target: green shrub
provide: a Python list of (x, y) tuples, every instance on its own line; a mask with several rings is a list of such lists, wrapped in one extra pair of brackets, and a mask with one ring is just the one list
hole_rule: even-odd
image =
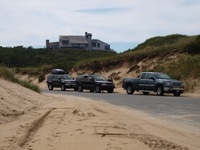
[(36, 92), (40, 93), (40, 91), (39, 87), (33, 84), (26, 81), (21, 80), (15, 77), (15, 76), (13, 72), (15, 72), (11, 69), (1, 66), (0, 67), (0, 77), (4, 79), (8, 80), (12, 82), (17, 83)]
[(43, 82), (45, 79), (45, 74), (41, 74), (40, 76), (39, 74), (38, 81), (39, 83)]
[(200, 35), (198, 36), (197, 36), (196, 40), (187, 45), (185, 49), (186, 49), (186, 51), (190, 54), (200, 54)]
[(18, 82), (18, 81), (17, 77), (16, 79), (13, 73), (12, 69), (9, 69), (5, 67), (1, 66), (0, 67), (0, 77), (4, 79), (8, 80), (12, 82)]

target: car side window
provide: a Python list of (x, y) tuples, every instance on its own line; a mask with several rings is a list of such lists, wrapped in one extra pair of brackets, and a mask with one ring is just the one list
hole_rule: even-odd
[(142, 73), (141, 78), (141, 79), (145, 79), (146, 75), (146, 73)]
[(88, 76), (84, 76), (83, 79), (83, 81), (88, 81)]
[(83, 80), (83, 76), (78, 76), (76, 80), (79, 81)]
[(146, 77), (146, 79), (154, 79), (154, 75), (152, 73), (148, 73)]
[(88, 80), (91, 81), (95, 80), (94, 79), (94, 77), (90, 76), (88, 76)]

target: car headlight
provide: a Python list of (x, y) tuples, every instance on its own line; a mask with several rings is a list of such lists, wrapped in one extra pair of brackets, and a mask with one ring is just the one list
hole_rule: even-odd
[(165, 81), (165, 85), (170, 86), (172, 85), (171, 81)]

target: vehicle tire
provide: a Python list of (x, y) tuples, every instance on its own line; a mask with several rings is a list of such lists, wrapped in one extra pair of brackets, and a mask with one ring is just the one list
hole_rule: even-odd
[(174, 92), (174, 96), (180, 96), (182, 94), (179, 92)]
[(96, 86), (95, 88), (95, 92), (98, 93), (102, 92), (101, 91), (100, 86)]
[(49, 90), (53, 90), (53, 86), (52, 83), (48, 83), (48, 88)]
[(110, 89), (106, 91), (109, 93), (113, 93), (114, 89)]
[(61, 84), (61, 90), (64, 91), (66, 90), (66, 88), (64, 84)]
[(150, 93), (148, 92), (143, 92), (143, 95), (148, 95)]
[(78, 85), (78, 90), (79, 92), (83, 92), (83, 89), (81, 85)]
[(157, 86), (156, 91), (157, 95), (159, 96), (163, 96), (164, 94), (164, 90), (162, 85), (158, 85), (160, 86)]
[(127, 95), (128, 94), (133, 94), (135, 90), (133, 89), (132, 85), (128, 85), (126, 88)]

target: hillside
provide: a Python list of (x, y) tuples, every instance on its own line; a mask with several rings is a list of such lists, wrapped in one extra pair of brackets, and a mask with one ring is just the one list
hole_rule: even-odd
[(163, 37), (157, 37), (151, 38), (142, 43), (133, 49), (117, 55), (106, 58), (96, 59), (82, 62), (74, 68), (69, 72), (74, 76), (86, 73), (97, 73), (103, 75), (107, 77), (112, 76), (115, 83), (119, 86), (121, 86), (122, 79), (125, 77), (137, 77), (138, 74), (143, 71), (153, 71), (164, 72), (168, 74), (173, 78), (185, 81), (186, 87), (186, 91), (194, 92), (199, 88), (200, 72), (200, 35), (196, 36), (189, 36), (181, 35), (175, 34), (177, 35), (170, 35)]
[(42, 82), (45, 82), (46, 76), (53, 68), (61, 68), (70, 73), (75, 78), (81, 74), (86, 74), (97, 73), (107, 77), (113, 77), (114, 81), (118, 87), (121, 87), (121, 82), (124, 77), (137, 77), (140, 72), (145, 71), (153, 71), (164, 72), (173, 78), (184, 81), (186, 86), (186, 91), (192, 93), (198, 93), (200, 76), (200, 35), (190, 36), (175, 34), (173, 35), (155, 37), (151, 38), (140, 44), (135, 48), (119, 54), (99, 51), (89, 52), (91, 51), (63, 49), (58, 50), (46, 49), (36, 49), (19, 47), (9, 48), (4, 48), (0, 47), (0, 65), (11, 67), (13, 72), (21, 75), (23, 79), (36, 83), (45, 87)]

